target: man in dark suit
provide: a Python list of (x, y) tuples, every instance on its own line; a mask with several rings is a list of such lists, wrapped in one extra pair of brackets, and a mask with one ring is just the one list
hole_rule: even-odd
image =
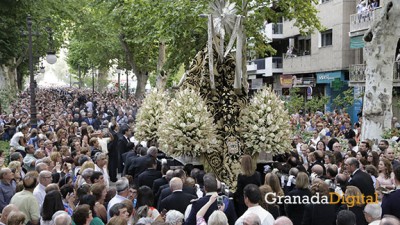
[(400, 218), (400, 206), (399, 202), (400, 196), (400, 167), (398, 167), (394, 170), (396, 189), (387, 194), (385, 194), (382, 200), (382, 216), (387, 215), (392, 215), (398, 217), (396, 218)]
[(138, 176), (138, 186), (140, 187), (145, 185), (151, 188), (153, 187), (153, 184), (154, 180), (155, 180), (162, 177), (162, 175), (160, 171), (156, 170), (157, 166), (157, 162), (156, 159), (151, 159), (153, 160), (148, 161), (148, 168), (144, 171)]
[(192, 199), (196, 199), (198, 197), (197, 196), (186, 193), (182, 191), (183, 185), (183, 181), (179, 178), (176, 177), (171, 179), (169, 183), (170, 188), (172, 191), (172, 193), (161, 201), (158, 211), (159, 210), (160, 212), (165, 209), (168, 210), (176, 210), (184, 214), (187, 207), (190, 203)]
[(120, 131), (121, 135), (118, 140), (118, 155), (119, 157), (118, 162), (119, 162), (118, 166), (118, 170), (121, 174), (123, 170), (123, 166), (122, 155), (123, 154), (129, 151), (128, 144), (130, 142), (129, 138), (131, 137), (131, 132), (129, 128), (130, 127), (124, 126), (126, 127), (122, 127)]
[(356, 158), (352, 157), (349, 158), (345, 160), (345, 167), (349, 174), (350, 174), (350, 178), (348, 181), (348, 185), (350, 185), (358, 187), (363, 195), (366, 197), (371, 195), (375, 201), (377, 196), (376, 196), (374, 188), (372, 179), (370, 175), (364, 172), (359, 169), (359, 162)]
[(162, 177), (155, 180), (154, 180), (152, 188), (154, 196), (156, 195), (161, 185), (168, 184), (169, 180), (172, 178), (172, 174), (171, 172), (171, 176), (168, 181), (166, 175), (166, 174), (169, 169), (169, 167), (167, 164), (163, 164), (161, 168)]
[(168, 170), (166, 173), (165, 177), (155, 180), (153, 184), (153, 191), (156, 189), (155, 185), (160, 185), (157, 183), (163, 182), (158, 180), (165, 178), (164, 179), (167, 181), (159, 186), (155, 195), (154, 202), (158, 204), (158, 200), (161, 194), (162, 190), (169, 187), (169, 182), (173, 177), (173, 170)]
[(152, 146), (147, 150), (147, 154), (144, 156), (139, 157), (135, 159), (132, 163), (133, 167), (133, 170), (129, 171), (129, 173), (128, 174), (132, 176), (134, 179), (135, 184), (138, 184), (138, 177), (142, 172), (146, 170), (150, 160), (156, 160), (158, 150), (156, 147)]
[[(204, 189), (207, 195), (203, 197), (192, 203), (190, 213), (186, 221), (185, 220), (185, 225), (196, 225), (196, 215), (199, 210), (209, 201), (211, 195), (217, 193), (217, 181), (215, 175), (208, 172), (204, 177)], [(226, 202), (224, 200), (225, 207), (224, 212), (227, 216), (229, 225), (234, 225), (236, 220), (237, 220), (237, 216), (233, 204), (230, 200)], [(212, 213), (218, 209), (216, 200), (208, 209), (204, 216), (204, 220), (208, 221), (209, 217)]]
[[(161, 194), (159, 195), (158, 202), (157, 206), (159, 207), (161, 203), (161, 201), (172, 193), (171, 189), (170, 188), (168, 184), (168, 186), (161, 190)], [(186, 179), (186, 174), (184, 170), (182, 169), (175, 169), (173, 173), (173, 177), (180, 178), (182, 181), (182, 183), (185, 183)], [(196, 195), (196, 188), (185, 185), (183, 185), (182, 191), (189, 194), (194, 195)]]
[(118, 136), (116, 130), (118, 129), (118, 125), (116, 124), (112, 124), (110, 128), (110, 134), (113, 136), (112, 141), (110, 141), (107, 145), (109, 159), (108, 168), (110, 179), (111, 182), (116, 182), (117, 180), (117, 170), (119, 163), (118, 158), (119, 160), (118, 147)]
[(140, 157), (143, 156), (147, 155), (148, 147), (138, 146), (135, 151), (135, 155), (130, 152), (126, 153), (124, 164), (124, 175), (127, 174), (134, 174), (135, 168), (135, 160)]
[(96, 118), (93, 118), (93, 114), (92, 112), (88, 112), (87, 115), (86, 119), (85, 117), (83, 121), (87, 123), (90, 127), (91, 126), (96, 130), (100, 129), (99, 128), (99, 123)]

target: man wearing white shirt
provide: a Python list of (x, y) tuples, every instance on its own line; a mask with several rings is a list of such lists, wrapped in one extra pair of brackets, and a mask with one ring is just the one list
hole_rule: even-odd
[(128, 200), (128, 197), (130, 193), (129, 190), (129, 182), (126, 178), (122, 178), (116, 182), (116, 186), (117, 194), (112, 198), (108, 204), (107, 211), (107, 220), (108, 222), (111, 218), (110, 217), (110, 209), (111, 209), (113, 205), (123, 202), (124, 200)]
[(240, 225), (244, 224), (244, 219), (248, 217), (249, 214), (253, 214), (257, 215), (260, 219), (262, 225), (273, 225), (275, 220), (273, 216), (266, 210), (259, 205), (260, 200), (261, 202), (262, 196), (258, 186), (253, 184), (249, 184), (245, 186), (244, 191), (244, 201), (245, 203), (248, 208), (242, 216), (236, 221), (235, 225)]
[(21, 131), (14, 134), (10, 141), (10, 146), (13, 147), (18, 150), (25, 151), (25, 146), (22, 144), (26, 141), (23, 140), (24, 136), (28, 133), (29, 129), (30, 128), (26, 126), (22, 126)]
[(369, 225), (379, 225), (381, 221), (382, 209), (379, 203), (369, 203), (365, 206), (364, 211), (364, 216)]
[(105, 184), (108, 190), (109, 186), (109, 175), (107, 170), (108, 158), (106, 154), (104, 153), (96, 153), (95, 158), (95, 171), (101, 172), (103, 175)]
[(38, 202), (40, 208), (42, 208), (42, 203), (43, 205), (44, 199), (46, 194), (45, 189), (52, 181), (52, 175), (50, 171), (44, 170), (39, 173), (39, 183), (35, 188), (33, 192), (33, 194), (36, 198)]

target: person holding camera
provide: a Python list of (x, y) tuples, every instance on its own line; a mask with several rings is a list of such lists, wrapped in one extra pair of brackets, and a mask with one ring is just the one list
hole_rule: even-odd
[[(217, 180), (214, 174), (210, 173), (204, 174), (204, 189), (207, 194), (203, 197), (195, 201), (186, 209), (189, 214), (186, 219), (186, 214), (185, 217), (185, 225), (195, 225), (198, 218), (198, 216), (202, 216), (208, 225), (213, 224), (212, 222), (213, 220), (211, 216), (214, 211), (221, 208), (214, 200), (210, 200), (211, 196), (215, 196), (215, 200), (218, 193), (217, 192), (218, 187), (217, 186)], [(227, 216), (229, 225), (234, 225), (237, 218), (236, 213), (234, 209), (233, 202), (226, 197), (221, 195), (224, 205), (223, 209), (223, 213)], [(203, 207), (208, 204), (208, 208), (203, 208)], [(203, 210), (199, 215), (198, 213)]]

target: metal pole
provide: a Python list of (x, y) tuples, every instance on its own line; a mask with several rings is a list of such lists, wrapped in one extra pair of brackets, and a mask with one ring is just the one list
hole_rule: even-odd
[(92, 92), (94, 95), (94, 71), (92, 66)]
[(121, 92), (120, 87), (121, 89), (120, 84), (120, 72), (118, 72), (118, 92), (119, 98), (121, 96)]
[(81, 89), (81, 71), (79, 63), (78, 66), (78, 70), (79, 84), (79, 89)]
[(35, 84), (34, 75), (33, 60), (32, 43), (32, 21), (30, 16), (29, 14), (27, 18), (28, 36), (28, 41), (29, 39), (28, 48), (29, 62), (30, 82), (30, 101), (31, 99), (30, 109), (31, 113), (30, 124), (32, 128), (36, 128), (37, 126), (37, 122), (36, 113), (37, 115), (36, 108)]
[(69, 74), (70, 80), (70, 89), (72, 86), (72, 74)]
[(126, 83), (126, 99), (128, 99), (129, 93), (128, 77), (128, 70), (126, 74), (126, 80), (127, 78)]

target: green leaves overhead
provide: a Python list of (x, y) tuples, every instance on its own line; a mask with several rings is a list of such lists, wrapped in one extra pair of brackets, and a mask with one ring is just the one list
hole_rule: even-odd
[[(99, 68), (107, 68), (116, 61), (122, 67), (129, 70), (134, 70), (135, 74), (149, 74), (156, 70), (159, 42), (165, 42), (167, 58), (163, 69), (169, 74), (174, 74), (182, 64), (188, 65), (194, 55), (205, 46), (207, 38), (207, 20), (198, 16), (208, 12), (208, 7), (210, 0), (122, 0), (26, 0), (22, 1), (8, 0), (1, 0), (0, 5), (0, 64), (12, 63), (13, 59), (24, 64), (21, 68), (26, 68), (26, 51), (27, 39), (21, 36), (20, 27), (26, 29), (26, 18), (29, 13), (35, 21), (35, 26), (40, 23), (41, 35), (35, 39), (35, 50), (38, 56), (44, 56), (48, 48), (48, 37), (43, 28), (50, 26), (54, 31), (54, 48), (59, 49), (63, 44), (70, 49), (69, 63), (76, 70), (78, 64), (88, 66), (92, 64)], [(312, 1), (292, 0), (231, 0), (236, 2), (238, 13), (245, 16), (246, 37), (254, 37), (256, 50), (260, 56), (264, 55), (268, 48), (266, 41), (260, 32), (265, 21), (277, 21), (281, 18), (293, 19), (302, 32), (311, 32), (314, 28), (321, 29)], [(129, 55), (120, 40), (125, 42), (129, 50)], [(45, 22), (45, 18), (50, 18), (51, 22)]]

